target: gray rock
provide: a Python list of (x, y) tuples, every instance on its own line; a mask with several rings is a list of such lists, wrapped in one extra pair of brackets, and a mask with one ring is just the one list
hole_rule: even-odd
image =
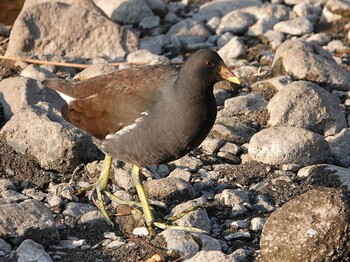
[(99, 75), (111, 73), (115, 71), (116, 71), (116, 67), (113, 66), (108, 64), (102, 64), (101, 63), (97, 64), (91, 65), (79, 73), (75, 75), (73, 79), (78, 81), (82, 81)]
[(228, 152), (234, 155), (238, 155), (241, 151), (241, 147), (233, 143), (227, 142), (220, 148), (220, 152)]
[(133, 233), (133, 235), (140, 236), (148, 236), (149, 234), (148, 228), (146, 227), (136, 227), (138, 228), (134, 228)]
[(254, 160), (269, 164), (273, 164), (277, 165), (284, 164), (297, 164), (304, 166), (327, 161), (330, 156), (330, 150), (327, 141), (320, 135), (302, 128), (294, 127), (272, 127), (263, 130), (254, 135), (249, 143), (248, 150), (250, 157)]
[(314, 24), (318, 22), (319, 19), (322, 12), (322, 7), (319, 3), (312, 5), (313, 4), (308, 4), (304, 2), (305, 3), (300, 3), (294, 6), (292, 11), (300, 17), (305, 16), (310, 22)]
[(165, 0), (145, 0), (147, 4), (155, 14), (161, 17), (164, 17), (167, 13), (168, 12), (167, 3)]
[(244, 8), (250, 6), (260, 5), (263, 3), (259, 0), (247, 0), (243, 1), (239, 0), (220, 0), (216, 1), (210, 2), (201, 5), (197, 13), (193, 16), (195, 20), (202, 21), (208, 21), (213, 17), (222, 17), (226, 14), (234, 10), (236, 10)]
[(106, 15), (116, 22), (121, 23), (130, 24), (137, 23), (146, 17), (154, 15), (150, 8), (145, 1), (139, 0), (94, 0), (95, 4), (104, 11)]
[(270, 89), (279, 91), (281, 90), (290, 83), (292, 82), (292, 78), (289, 76), (278, 76), (276, 77), (275, 77), (260, 81), (253, 84), (252, 87), (253, 90), (259, 89), (270, 88)]
[(12, 252), (12, 246), (4, 240), (1, 237), (0, 240), (0, 251), (2, 251), (6, 254), (8, 254)]
[(0, 82), (0, 102), (3, 106), (5, 121), (7, 121), (15, 114), (19, 112), (30, 105), (34, 105), (41, 101), (47, 102), (55, 108), (55, 109), (60, 110), (65, 103), (65, 101), (60, 97), (58, 93), (52, 90), (45, 87), (39, 82), (32, 79), (21, 77), (14, 77), (5, 79)]
[(166, 249), (170, 252), (177, 255), (183, 256), (189, 254), (196, 254), (199, 250), (212, 251), (221, 251), (221, 245), (220, 241), (209, 236), (204, 234), (194, 233), (189, 232), (181, 230), (173, 229), (166, 229), (157, 236), (163, 238), (166, 244)]
[(169, 175), (169, 177), (175, 177), (180, 178), (186, 181), (186, 182), (190, 182), (191, 180), (192, 175), (190, 171), (180, 168), (175, 168)]
[(220, 17), (214, 17), (210, 19), (206, 24), (207, 27), (213, 32), (215, 32), (219, 25), (220, 25), (221, 19)]
[(153, 36), (147, 36), (143, 37), (140, 41), (140, 49), (145, 49), (155, 54), (162, 54), (163, 52), (165, 47), (171, 43), (171, 37), (167, 35), (159, 34), (161, 35)]
[(101, 224), (103, 221), (107, 223), (107, 222), (104, 216), (100, 210), (94, 210), (96, 211), (91, 211), (83, 214), (80, 218), (80, 222), (84, 224), (84, 223), (89, 224)]
[(276, 208), (273, 203), (272, 203), (270, 198), (265, 195), (257, 195), (256, 199), (256, 203), (253, 206), (253, 208), (259, 211), (266, 212), (270, 212), (275, 210)]
[(220, 48), (227, 44), (234, 36), (232, 33), (228, 32), (227, 32), (223, 34), (218, 38), (217, 42), (217, 46)]
[(333, 187), (341, 189), (350, 190), (350, 169), (333, 165), (323, 164), (318, 165), (314, 165), (305, 167), (301, 169), (297, 172), (298, 177), (308, 177), (312, 184), (318, 186), (322, 186)]
[(0, 194), (2, 191), (9, 190), (16, 190), (16, 187), (10, 180), (6, 179), (0, 179)]
[(273, 30), (269, 30), (263, 34), (268, 40), (272, 48), (274, 49), (281, 45), (285, 39), (285, 35), (283, 33)]
[[(28, 153), (36, 157), (42, 168), (64, 171), (68, 168), (75, 167), (80, 164), (101, 157), (99, 149), (94, 145), (90, 136), (74, 127), (65, 121), (64, 121), (59, 112), (44, 103), (40, 103), (32, 108), (28, 108), (24, 109), (12, 117), (0, 131), (0, 136), (11, 146), (18, 152), (23, 154)], [(42, 139), (44, 134), (47, 139)]]
[(330, 22), (335, 21), (340, 19), (345, 15), (349, 13), (350, 9), (350, 4), (348, 1), (344, 0), (328, 0), (324, 8), (322, 13), (322, 17), (321, 21), (324, 22)]
[(76, 249), (80, 247), (85, 244), (86, 244), (86, 241), (84, 239), (80, 239), (73, 237), (71, 237), (71, 239), (60, 240), (58, 244), (56, 245), (51, 245), (50, 248), (57, 249)]
[(243, 144), (249, 141), (251, 138), (256, 132), (256, 130), (246, 123), (241, 122), (235, 123), (224, 123), (226, 119), (219, 119), (217, 124), (214, 125), (210, 133), (210, 134), (213, 138), (225, 140), (230, 142), (239, 144)]
[(177, 201), (193, 199), (196, 193), (192, 185), (180, 178), (172, 177), (150, 180), (149, 180), (144, 183), (144, 188), (147, 195), (162, 200), (167, 199), (165, 200), (171, 201), (175, 200)]
[(125, 242), (119, 239), (118, 240), (114, 240), (109, 243), (106, 247), (107, 249), (116, 248), (120, 247), (126, 244)]
[(160, 18), (157, 16), (147, 16), (149, 17), (145, 17), (140, 21), (139, 26), (142, 29), (151, 29), (159, 26), (160, 24)]
[(307, 38), (306, 41), (312, 43), (312, 44), (316, 44), (320, 46), (322, 46), (328, 44), (331, 40), (331, 35), (330, 35), (326, 33), (322, 32), (320, 33), (314, 34)]
[(12, 190), (6, 190), (1, 192), (1, 196), (5, 199), (10, 200), (12, 202), (20, 202), (29, 198), (28, 196), (22, 194)]
[(323, 86), (329, 90), (336, 89), (345, 91), (350, 89), (350, 74), (340, 67), (333, 59), (330, 54), (317, 45), (298, 40), (290, 40), (285, 42), (278, 48), (272, 65), (274, 69), (282, 69), (294, 78), (301, 80), (307, 80), (315, 82)]
[(262, 35), (267, 32), (267, 31), (272, 29), (275, 24), (280, 20), (274, 16), (270, 16), (272, 17), (265, 17), (260, 19), (253, 25), (248, 29), (247, 34), (247, 35), (252, 36), (257, 36)]
[(345, 167), (350, 167), (350, 143), (349, 145), (350, 137), (350, 129), (349, 128), (345, 129), (344, 129), (336, 135), (327, 137), (326, 140), (328, 141), (333, 159), (334, 164), (339, 165)]
[(68, 215), (74, 217), (79, 217), (87, 213), (92, 211), (96, 211), (97, 209), (96, 207), (89, 204), (79, 203), (69, 202), (66, 206), (64, 211), (63, 212), (64, 215)]
[(263, 228), (266, 222), (266, 219), (261, 217), (254, 217), (251, 221), (251, 229), (254, 231), (261, 231)]
[(227, 66), (229, 66), (235, 62), (231, 60), (234, 60), (240, 57), (245, 56), (246, 53), (244, 44), (243, 43), (239, 37), (234, 37), (222, 47), (218, 50), (218, 53), (222, 58)]
[(56, 77), (53, 73), (46, 69), (37, 65), (31, 64), (30, 64), (21, 72), (20, 76), (29, 78), (34, 79), (40, 81), (42, 81), (47, 78), (52, 78)]
[(216, 34), (222, 34), (226, 32), (230, 32), (235, 35), (240, 34), (242, 34), (247, 31), (248, 28), (254, 23), (254, 19), (249, 15), (238, 10), (233, 10), (235, 11), (230, 12), (223, 17), (222, 18), (220, 23), (216, 31)]
[(172, 162), (170, 162), (176, 166), (176, 167), (188, 170), (189, 171), (197, 171), (203, 164), (201, 160), (197, 158), (187, 155), (183, 157)]
[(246, 191), (239, 189), (225, 189), (224, 191), (215, 197), (216, 198), (217, 198), (224, 204), (232, 207), (236, 205), (241, 204), (246, 202), (249, 203), (249, 193), (246, 192)]
[(39, 190), (37, 190), (33, 188), (27, 188), (29, 189), (25, 189), (22, 191), (22, 195), (23, 194), (30, 197), (35, 199), (39, 201), (43, 201), (46, 197), (47, 194), (46, 194), (43, 192)]
[(236, 249), (231, 255), (233, 258), (240, 262), (243, 262), (249, 260), (249, 258), (248, 257), (252, 255), (254, 253), (253, 251), (249, 249), (239, 248), (240, 249)]
[(267, 102), (263, 97), (258, 94), (246, 94), (248, 95), (244, 95), (231, 98), (226, 100), (224, 105), (224, 109), (220, 111), (220, 113), (218, 114), (228, 117), (236, 115), (246, 115), (253, 112), (257, 112), (265, 108), (267, 104)]
[(299, 36), (309, 33), (312, 33), (314, 29), (313, 24), (305, 17), (298, 17), (293, 19), (276, 23), (273, 28), (275, 31), (279, 31), (279, 32), (292, 35)]
[(206, 153), (210, 154), (217, 153), (221, 147), (222, 147), (225, 142), (223, 140), (217, 139), (213, 139), (208, 137), (202, 142), (201, 147)]
[[(283, 0), (285, 4), (290, 5), (294, 5), (306, 2), (303, 0)], [(328, 1), (326, 0), (308, 0), (307, 3), (312, 4), (318, 4), (316, 3), (324, 4)]]
[(285, 204), (269, 216), (262, 232), (260, 244), (261, 261), (266, 261), (270, 262), (277, 261), (346, 261), (350, 254), (349, 231), (348, 233), (349, 221), (349, 206), (344, 202), (342, 194), (338, 191), (333, 189), (314, 189), (295, 198)]
[(231, 233), (223, 237), (228, 241), (230, 241), (238, 239), (247, 239), (251, 238), (251, 234), (248, 232), (235, 232)]
[(25, 239), (21, 244), (11, 256), (12, 259), (16, 259), (16, 261), (21, 262), (31, 261), (32, 262), (51, 262), (53, 261), (48, 253), (46, 253), (43, 246), (37, 243), (30, 239)]
[(157, 55), (145, 49), (141, 49), (130, 53), (127, 57), (127, 61), (131, 63), (136, 63), (155, 64), (169, 64), (169, 59), (164, 56)]
[(196, 262), (211, 261), (230, 262), (234, 262), (239, 261), (234, 258), (228, 255), (227, 255), (220, 251), (203, 251), (205, 250), (198, 252), (195, 256), (185, 261), (190, 262)]
[(175, 221), (174, 224), (181, 226), (185, 226), (196, 227), (204, 230), (209, 233), (210, 232), (212, 227), (211, 222), (205, 209), (200, 207), (199, 206), (195, 201), (187, 201), (187, 202), (179, 204), (171, 211), (169, 215), (171, 216), (180, 214), (180, 213), (193, 207), (198, 207), (198, 208), (188, 213), (181, 218)]
[(186, 18), (177, 23), (171, 27), (167, 33), (168, 36), (171, 36), (173, 40), (173, 44), (179, 43), (177, 47), (185, 47), (185, 48), (191, 44), (200, 43), (204, 42), (210, 35), (210, 33), (203, 24), (194, 20), (190, 18)]
[(326, 136), (335, 134), (347, 126), (346, 119), (338, 97), (328, 92), (317, 85), (310, 82), (302, 81), (297, 81), (289, 84), (275, 95), (270, 101), (267, 107), (270, 117), (268, 124), (271, 126), (290, 126), (301, 127)]
[(23, 240), (28, 238), (45, 245), (52, 244), (58, 241), (59, 237), (55, 226), (53, 217), (49, 209), (43, 204), (36, 200), (30, 199), (31, 200), (26, 200), (20, 203), (14, 203), (1, 205), (0, 212), (0, 238), (6, 239), (17, 246)]
[[(81, 59), (86, 60), (98, 57), (104, 57), (109, 60), (116, 61), (123, 60), (125, 55), (130, 51), (135, 50), (138, 44), (138, 39), (132, 32), (117, 25), (101, 14), (100, 10), (91, 6), (88, 8), (80, 4), (69, 4), (52, 1), (30, 6), (20, 13), (12, 29), (9, 44), (5, 55), (12, 56), (34, 55), (41, 59), (54, 58), (58, 60), (67, 60), (72, 61)], [(59, 24), (61, 26), (51, 26)], [(141, 17), (139, 13), (137, 17)]]
[(284, 5), (279, 4), (275, 4), (265, 3), (261, 5), (254, 5), (241, 9), (241, 11), (249, 14), (255, 18), (255, 20), (258, 20), (269, 17), (275, 17), (279, 20), (285, 20), (289, 18), (290, 16), (290, 8)]

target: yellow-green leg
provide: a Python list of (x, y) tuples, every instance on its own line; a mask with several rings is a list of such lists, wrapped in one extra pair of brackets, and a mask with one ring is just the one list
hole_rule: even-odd
[(133, 165), (132, 176), (133, 182), (137, 192), (141, 206), (142, 206), (143, 212), (147, 226), (148, 226), (149, 230), (151, 236), (154, 235), (153, 227), (152, 227), (155, 220), (149, 204), (149, 202), (144, 191), (143, 184), (142, 186), (142, 181), (140, 171), (140, 167), (136, 165)]
[(100, 174), (100, 176), (97, 182), (77, 191), (77, 195), (87, 191), (92, 190), (92, 191), (90, 195), (91, 197), (95, 191), (98, 199), (94, 201), (96, 205), (100, 210), (109, 224), (113, 227), (113, 223), (110, 218), (106, 210), (102, 194), (104, 194), (110, 199), (118, 203), (140, 208), (141, 204), (137, 202), (133, 201), (125, 200), (121, 199), (107, 191), (106, 190), (108, 184), (110, 173), (112, 162), (112, 157), (108, 155), (106, 155), (104, 161), (103, 169), (102, 170)]
[[(179, 226), (169, 225), (165, 223), (155, 221), (155, 219), (150, 206), (142, 185), (142, 181), (140, 172), (140, 168), (136, 165), (133, 166), (132, 176), (133, 180), (137, 193), (139, 197), (140, 203), (142, 207), (146, 223), (149, 229), (150, 235), (151, 236), (155, 235), (154, 234), (153, 226), (163, 229), (168, 229), (168, 228), (185, 230), (193, 232), (206, 233), (208, 233), (206, 231), (199, 228), (184, 226)], [(178, 215), (172, 219), (169, 220), (174, 221), (184, 216), (187, 213), (194, 210), (196, 208), (192, 208), (187, 210), (186, 210)]]

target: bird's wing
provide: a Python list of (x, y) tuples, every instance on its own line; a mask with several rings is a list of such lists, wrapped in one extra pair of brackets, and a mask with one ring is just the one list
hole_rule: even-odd
[(101, 81), (97, 78), (89, 79), (83, 82), (81, 87), (94, 85), (95, 86), (100, 85), (100, 91), (83, 99), (72, 100), (68, 105), (62, 108), (62, 115), (66, 121), (83, 130), (97, 138), (102, 139), (108, 134), (116, 132), (122, 128), (135, 122), (135, 120), (142, 116), (142, 112), (147, 112), (157, 101), (157, 91), (170, 82), (173, 82), (177, 74), (177, 70), (171, 67), (144, 67), (137, 70), (124, 70), (122, 78), (117, 79), (114, 73), (103, 76)]
[(116, 86), (120, 83), (122, 83), (132, 89), (142, 89), (144, 85), (149, 85), (153, 82), (155, 86), (159, 86), (169, 74), (173, 74), (177, 72), (177, 70), (171, 66), (158, 65), (160, 66), (144, 66), (121, 70), (106, 74), (93, 77), (80, 82), (76, 82), (71, 80), (65, 80), (57, 78), (45, 79), (42, 83), (48, 87), (64, 94), (75, 99), (84, 99), (103, 90), (104, 88)]

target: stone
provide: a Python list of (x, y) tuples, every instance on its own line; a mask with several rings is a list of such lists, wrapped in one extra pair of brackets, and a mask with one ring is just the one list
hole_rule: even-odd
[(93, 211), (89, 211), (85, 213), (80, 216), (80, 223), (85, 224), (99, 224), (99, 225), (104, 222), (108, 223), (106, 219), (100, 210), (95, 210)]
[(222, 47), (218, 50), (218, 53), (222, 58), (227, 66), (229, 66), (233, 64), (234, 60), (240, 57), (245, 56), (246, 53), (244, 44), (243, 43), (239, 37), (234, 37)]
[(80, 239), (73, 237), (70, 239), (60, 240), (58, 244), (56, 245), (51, 245), (50, 247), (54, 249), (75, 249), (79, 248), (85, 244), (86, 244), (86, 241), (84, 239)]
[(171, 27), (167, 33), (167, 35), (171, 37), (172, 41), (176, 41), (179, 42), (180, 47), (186, 47), (191, 44), (204, 42), (210, 35), (210, 33), (205, 27), (202, 23), (196, 21), (190, 18), (186, 18), (177, 23)]
[(17, 245), (25, 239), (31, 239), (43, 245), (53, 244), (57, 242), (59, 238), (58, 233), (55, 227), (54, 219), (49, 209), (45, 205), (34, 199), (30, 199), (19, 203), (14, 203), (1, 205), (0, 212), (0, 238), (6, 239), (13, 244)]
[(306, 41), (312, 43), (312, 44), (316, 44), (320, 46), (323, 46), (328, 44), (331, 40), (331, 35), (327, 34), (328, 33), (320, 32), (322, 33), (317, 33), (312, 35), (306, 39)]
[(146, 227), (136, 227), (138, 228), (134, 228), (133, 233), (133, 235), (140, 236), (148, 236), (149, 234), (148, 228)]
[[(42, 60), (55, 59), (58, 61), (86, 61), (98, 57), (103, 57), (110, 61), (122, 61), (128, 52), (136, 50), (138, 43), (136, 35), (127, 29), (113, 22), (103, 15), (99, 9), (93, 6), (85, 7), (80, 4), (69, 4), (55, 1), (51, 1), (30, 6), (26, 8), (20, 13), (15, 22), (11, 31), (11, 36), (5, 56), (30, 56), (34, 55)], [(139, 7), (141, 7), (144, 1), (139, 0)], [(137, 15), (139, 20), (141, 17), (141, 11)], [(60, 27), (51, 26), (59, 23)], [(147, 16), (153, 14), (150, 11)], [(126, 12), (126, 16), (131, 12)], [(118, 16), (119, 12), (114, 14)]]
[(15, 114), (19, 112), (23, 109), (29, 106), (35, 105), (39, 102), (46, 102), (59, 111), (66, 102), (60, 97), (58, 93), (50, 89), (45, 87), (39, 82), (35, 80), (24, 77), (14, 77), (5, 79), (0, 82), (0, 93), (2, 94), (0, 97), (0, 102), (3, 107), (5, 120), (6, 122)]
[(246, 191), (239, 189), (225, 189), (224, 191), (217, 196), (215, 197), (217, 198), (224, 204), (232, 207), (236, 205), (241, 204), (246, 202), (249, 203), (249, 193), (246, 192)]
[(311, 185), (318, 186), (332, 187), (341, 189), (350, 190), (350, 169), (333, 165), (325, 164), (316, 164), (318, 165), (313, 165), (305, 167), (299, 170), (297, 174), (298, 177), (307, 177)]
[(154, 54), (162, 54), (164, 50), (167, 45), (170, 45), (171, 41), (171, 37), (167, 35), (161, 34), (160, 35), (154, 36), (146, 36), (141, 39), (140, 40), (140, 49), (145, 49), (153, 53)]
[(27, 188), (29, 189), (24, 189), (22, 190), (22, 194), (23, 194), (30, 197), (35, 199), (39, 201), (43, 201), (46, 197), (48, 195), (43, 192), (39, 190), (37, 190), (33, 188)]
[(89, 66), (85, 69), (79, 73), (75, 75), (73, 79), (77, 81), (82, 81), (99, 75), (111, 73), (117, 70), (116, 67), (113, 66), (108, 64), (98, 63), (100, 64), (94, 64)]
[(65, 209), (62, 214), (67, 215), (74, 217), (79, 217), (89, 212), (97, 210), (97, 208), (96, 207), (89, 204), (81, 203), (70, 202), (66, 205)]
[(159, 26), (160, 24), (160, 18), (157, 16), (149, 16), (145, 17), (140, 21), (139, 26), (142, 29), (151, 29)]
[(347, 126), (346, 119), (338, 97), (330, 93), (324, 89), (313, 83), (305, 81), (296, 81), (289, 84), (277, 93), (270, 101), (267, 106), (267, 109), (270, 116), (268, 123), (271, 126), (287, 126), (302, 127), (325, 136), (334, 135)]
[(314, 30), (313, 24), (305, 17), (298, 17), (293, 19), (279, 22), (274, 25), (273, 30), (278, 31), (282, 33), (298, 36), (304, 35), (305, 34), (312, 33)]
[(252, 85), (252, 89), (254, 90), (265, 89), (271, 89), (274, 91), (279, 91), (286, 87), (288, 84), (292, 82), (292, 78), (291, 77), (286, 75), (287, 76), (279, 76), (257, 82)]
[(177, 201), (193, 199), (196, 193), (194, 189), (191, 184), (180, 178), (172, 177), (163, 178), (159, 179), (149, 180), (144, 183), (144, 188), (147, 195), (148, 196), (156, 198), (162, 200), (172, 201), (176, 200)]
[(139, 0), (94, 0), (95, 4), (104, 11), (104, 13), (114, 21), (118, 23), (132, 24), (140, 22), (143, 18), (148, 17), (154, 15), (150, 8), (145, 1)]
[(40, 81), (42, 81), (47, 78), (54, 78), (55, 76), (53, 73), (46, 69), (37, 65), (31, 64), (30, 63), (20, 74), (20, 76), (29, 78), (34, 79)]
[(349, 231), (348, 233), (349, 221), (349, 206), (344, 202), (342, 193), (334, 189), (325, 189), (313, 189), (297, 197), (286, 203), (269, 216), (261, 235), (260, 247), (261, 261), (326, 261), (346, 261), (350, 254)]
[(222, 140), (218, 139), (214, 139), (207, 137), (202, 143), (200, 146), (206, 153), (211, 154), (217, 153), (221, 147), (222, 147), (225, 142)]
[(187, 155), (183, 157), (172, 162), (170, 163), (176, 166), (178, 168), (184, 169), (190, 171), (197, 171), (203, 164), (201, 160), (197, 158)]
[(257, 131), (246, 123), (242, 122), (236, 123), (225, 123), (225, 120), (223, 120), (219, 119), (217, 124), (214, 124), (214, 125), (210, 133), (210, 134), (213, 138), (225, 140), (229, 142), (235, 143), (238, 144), (243, 144), (249, 141), (251, 138), (256, 132)]
[(164, 56), (157, 55), (145, 49), (140, 49), (131, 53), (127, 56), (127, 61), (130, 63), (136, 63), (155, 64), (169, 64), (169, 59)]
[(212, 227), (211, 222), (205, 209), (201, 207), (200, 206), (196, 201), (189, 201), (180, 204), (173, 208), (169, 215), (172, 216), (180, 214), (182, 212), (194, 207), (198, 207), (198, 208), (190, 212), (189, 212), (179, 219), (174, 222), (174, 224), (179, 225), (177, 226), (194, 227), (199, 228), (204, 230), (209, 233), (210, 232)]
[(328, 0), (323, 10), (322, 16), (323, 16), (321, 20), (322, 21), (330, 22), (338, 20), (345, 16), (349, 15), (350, 9), (350, 3), (346, 0)]
[(209, 236), (201, 233), (193, 233), (181, 230), (173, 229), (166, 229), (155, 238), (161, 238), (165, 241), (166, 245), (166, 249), (167, 249), (169, 253), (179, 256), (183, 256), (187, 254), (196, 254), (199, 250), (214, 251), (221, 251), (221, 245), (220, 241)]
[[(53, 261), (48, 253), (46, 253), (43, 246), (30, 239), (25, 239), (19, 246), (11, 257), (11, 258), (15, 259), (16, 257), (16, 261), (23, 262), (27, 261), (40, 262), (51, 262)], [(12, 261), (14, 260), (9, 260)]]
[(262, 162), (266, 164), (278, 165), (285, 164), (297, 164), (303, 166), (305, 166), (317, 163), (322, 163), (328, 160), (330, 156), (330, 150), (327, 141), (320, 135), (299, 127), (271, 127), (263, 130), (254, 135), (251, 139), (248, 148), (249, 155), (253, 160)]
[(267, 103), (267, 102), (263, 97), (258, 94), (246, 94), (248, 95), (243, 95), (234, 97), (226, 100), (224, 105), (224, 109), (220, 111), (220, 113), (219, 114), (224, 116), (229, 117), (236, 115), (247, 115), (253, 112), (257, 112), (260, 111), (266, 107)]
[(6, 190), (16, 190), (16, 186), (8, 179), (0, 179), (0, 193)]
[(330, 147), (331, 155), (332, 155), (334, 164), (339, 165), (343, 167), (350, 167), (350, 147), (349, 143), (350, 139), (350, 130), (349, 128), (345, 128), (340, 132), (332, 136), (327, 137), (326, 139), (328, 142)]
[[(38, 105), (26, 108), (13, 116), (0, 131), (0, 137), (17, 152), (22, 154), (29, 153), (37, 159), (42, 168), (60, 171), (65, 171), (69, 168), (74, 168), (83, 162), (87, 162), (92, 160), (102, 158), (101, 152), (93, 142), (91, 136), (79, 130), (61, 118), (61, 113), (45, 103), (40, 103)], [(43, 134), (45, 134), (46, 139), (43, 139)]]
[(1, 196), (5, 199), (6, 199), (12, 202), (20, 202), (29, 198), (29, 197), (25, 195), (15, 191), (11, 190), (5, 190), (1, 192)]
[(273, 30), (269, 30), (262, 35), (267, 38), (271, 47), (274, 49), (281, 45), (284, 41), (285, 39), (285, 35), (283, 33)]
[(12, 252), (12, 246), (4, 240), (1, 237), (0, 240), (0, 251), (2, 251), (6, 254), (8, 254)]
[(232, 257), (223, 253), (224, 252), (218, 251), (200, 251), (193, 257), (185, 261), (190, 262), (196, 262), (211, 261), (230, 262), (234, 262), (239, 261)]
[(229, 32), (235, 35), (243, 34), (254, 22), (254, 19), (249, 15), (238, 10), (235, 10), (231, 12), (222, 17), (221, 21), (216, 31), (216, 34), (220, 35), (226, 32)]
[(273, 29), (273, 26), (280, 20), (274, 16), (270, 16), (272, 17), (265, 17), (258, 20), (254, 25), (250, 26), (248, 30), (247, 31), (247, 35), (250, 36), (257, 36), (262, 35), (268, 31), (269, 30)]
[(261, 231), (263, 228), (266, 222), (266, 219), (261, 217), (254, 217), (251, 221), (251, 229), (254, 231)]
[(283, 70), (295, 79), (311, 81), (324, 87), (328, 90), (338, 89), (336, 90), (349, 91), (350, 89), (350, 74), (340, 67), (334, 60), (329, 53), (319, 46), (300, 40), (287, 40), (277, 50), (272, 66), (273, 70)]
[(247, 0), (243, 1), (239, 0), (218, 0), (216, 1), (210, 2), (204, 3), (206, 4), (201, 5), (197, 13), (193, 16), (195, 20), (204, 21), (208, 21), (213, 17), (222, 17), (231, 11), (241, 9), (250, 6), (262, 5), (262, 1), (258, 0)]

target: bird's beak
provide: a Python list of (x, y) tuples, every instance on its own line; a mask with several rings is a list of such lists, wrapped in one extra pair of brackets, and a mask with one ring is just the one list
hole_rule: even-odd
[(237, 76), (228, 69), (227, 66), (223, 65), (221, 65), (219, 73), (221, 77), (222, 78), (230, 82), (235, 83), (240, 85), (241, 83)]

